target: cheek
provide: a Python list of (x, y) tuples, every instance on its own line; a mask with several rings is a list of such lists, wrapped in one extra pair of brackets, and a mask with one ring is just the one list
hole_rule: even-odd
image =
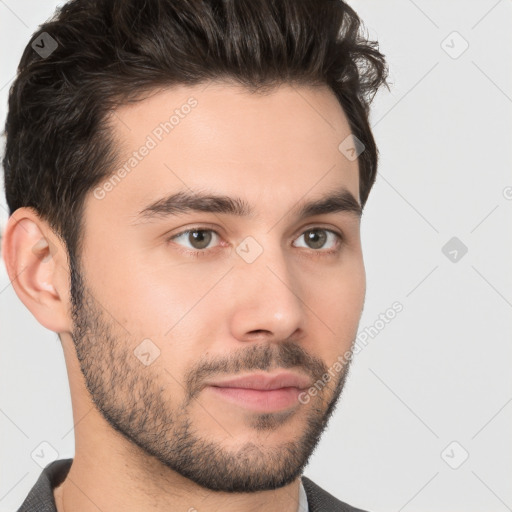
[[(366, 279), (363, 262), (360, 260), (348, 266), (332, 273), (328, 279), (324, 279), (307, 294), (307, 301), (316, 314), (310, 316), (311, 326), (314, 326), (310, 333), (322, 349), (314, 348), (317, 354), (321, 356), (328, 364), (336, 360), (339, 355), (343, 354), (350, 348), (356, 337), (363, 308), (366, 290)], [(318, 333), (324, 333), (325, 339)]]
[(351, 282), (346, 282), (341, 285), (333, 286), (331, 290), (323, 296), (318, 298), (315, 303), (321, 305), (321, 310), (326, 323), (330, 326), (334, 336), (341, 340), (353, 339), (356, 333), (364, 302), (364, 283), (359, 281), (350, 287)]
[(364, 280), (354, 280), (352, 276), (351, 279), (344, 282), (344, 283), (333, 286), (328, 294), (318, 301), (324, 304), (323, 309), (331, 320), (334, 326), (336, 332), (352, 332), (357, 326), (363, 307), (365, 292)]
[(216, 312), (213, 306), (219, 300), (213, 300), (212, 287), (219, 278), (215, 276), (201, 279), (199, 275), (184, 268), (175, 268), (164, 271), (152, 269), (129, 273), (124, 283), (125, 291), (121, 299), (124, 304), (122, 315), (126, 328), (137, 341), (132, 342), (137, 346), (143, 339), (150, 339), (158, 349), (158, 357), (155, 361), (154, 371), (160, 371), (162, 381), (166, 384), (178, 401), (183, 395), (183, 386), (176, 381), (181, 381), (200, 356), (204, 355), (210, 345), (219, 338), (218, 331), (219, 326), (226, 317), (226, 312)]
[(164, 339), (170, 338), (174, 332), (179, 331), (187, 317), (192, 314), (199, 298), (206, 293), (205, 284), (187, 277), (182, 274), (172, 275), (168, 274), (158, 276), (144, 273), (140, 275), (134, 275), (125, 282), (126, 290), (125, 301), (128, 300), (127, 309), (130, 313), (128, 321), (136, 331), (144, 330)]

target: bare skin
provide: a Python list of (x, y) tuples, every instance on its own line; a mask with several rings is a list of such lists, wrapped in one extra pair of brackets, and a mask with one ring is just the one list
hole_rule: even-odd
[[(69, 474), (54, 493), (58, 512), (137, 511), (297, 511), (300, 475), (341, 392), (348, 365), (305, 403), (298, 401), (265, 413), (216, 393), (206, 382), (255, 373), (269, 375), (285, 370), (308, 378), (308, 388), (353, 345), (364, 302), (366, 281), (360, 238), (360, 218), (351, 211), (324, 213), (300, 219), (294, 213), (301, 203), (316, 200), (343, 187), (359, 202), (358, 162), (345, 157), (337, 146), (351, 134), (347, 119), (330, 89), (284, 85), (262, 97), (233, 84), (213, 83), (161, 90), (136, 104), (120, 107), (112, 118), (112, 128), (120, 148), (119, 168), (152, 137), (157, 143), (113, 186), (99, 184), (103, 193), (91, 191), (85, 200), (83, 250), (79, 264), (83, 287), (76, 325), (71, 313), (70, 268), (64, 244), (31, 208), (20, 208), (10, 217), (4, 236), (3, 255), (16, 293), (42, 326), (60, 334), (69, 378), (75, 428), (75, 456)], [(175, 192), (193, 190), (241, 198), (253, 208), (254, 216), (241, 217), (224, 213), (196, 212), (150, 219), (136, 217), (148, 204)], [(192, 96), (197, 106), (182, 110), (178, 123), (158, 141), (154, 130)], [(171, 236), (200, 227), (205, 249), (186, 234), (170, 240)], [(250, 264), (242, 255), (259, 247), (263, 250)], [(148, 365), (135, 355), (143, 340), (146, 363), (159, 353)], [(307, 240), (306, 231), (314, 229), (321, 238)], [(202, 252), (196, 258), (189, 251)]]

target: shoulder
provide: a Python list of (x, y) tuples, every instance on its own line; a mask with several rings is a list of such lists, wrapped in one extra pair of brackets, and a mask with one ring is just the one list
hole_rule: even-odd
[(61, 483), (65, 478), (71, 466), (73, 458), (56, 460), (52, 462), (45, 467), (17, 512), (56, 512), (56, 507), (53, 493), (53, 489)]
[(323, 489), (308, 478), (302, 475), (301, 479), (307, 496), (309, 512), (369, 512), (354, 507), (341, 501)]

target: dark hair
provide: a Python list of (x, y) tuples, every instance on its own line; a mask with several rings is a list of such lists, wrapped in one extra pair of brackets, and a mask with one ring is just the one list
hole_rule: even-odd
[[(140, 99), (153, 90), (178, 84), (193, 85), (215, 79), (235, 81), (253, 91), (264, 91), (282, 83), (305, 85), (328, 85), (336, 95), (348, 119), (352, 132), (366, 147), (359, 157), (360, 196), (363, 207), (376, 177), (378, 153), (369, 123), (369, 106), (380, 85), (387, 85), (387, 65), (375, 42), (367, 40), (362, 33), (362, 22), (352, 8), (341, 0), (72, 0), (56, 11), (54, 17), (40, 26), (23, 53), (16, 78), (9, 91), (5, 154), (3, 160), (7, 203), (11, 214), (20, 207), (32, 207), (65, 243), (71, 260), (81, 252), (82, 214), (85, 194), (115, 171), (117, 148), (107, 121), (109, 112), (122, 104)], [(48, 54), (36, 51), (43, 46)]]

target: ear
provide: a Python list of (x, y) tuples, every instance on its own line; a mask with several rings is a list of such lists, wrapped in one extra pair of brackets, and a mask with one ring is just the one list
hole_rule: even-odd
[(40, 218), (33, 208), (22, 207), (16, 210), (8, 220), (2, 240), (2, 253), (8, 275), (15, 292), (23, 303), (43, 326), (57, 333), (72, 332), (72, 322), (69, 311), (70, 300), (69, 287), (70, 282), (66, 248), (46, 222)]

